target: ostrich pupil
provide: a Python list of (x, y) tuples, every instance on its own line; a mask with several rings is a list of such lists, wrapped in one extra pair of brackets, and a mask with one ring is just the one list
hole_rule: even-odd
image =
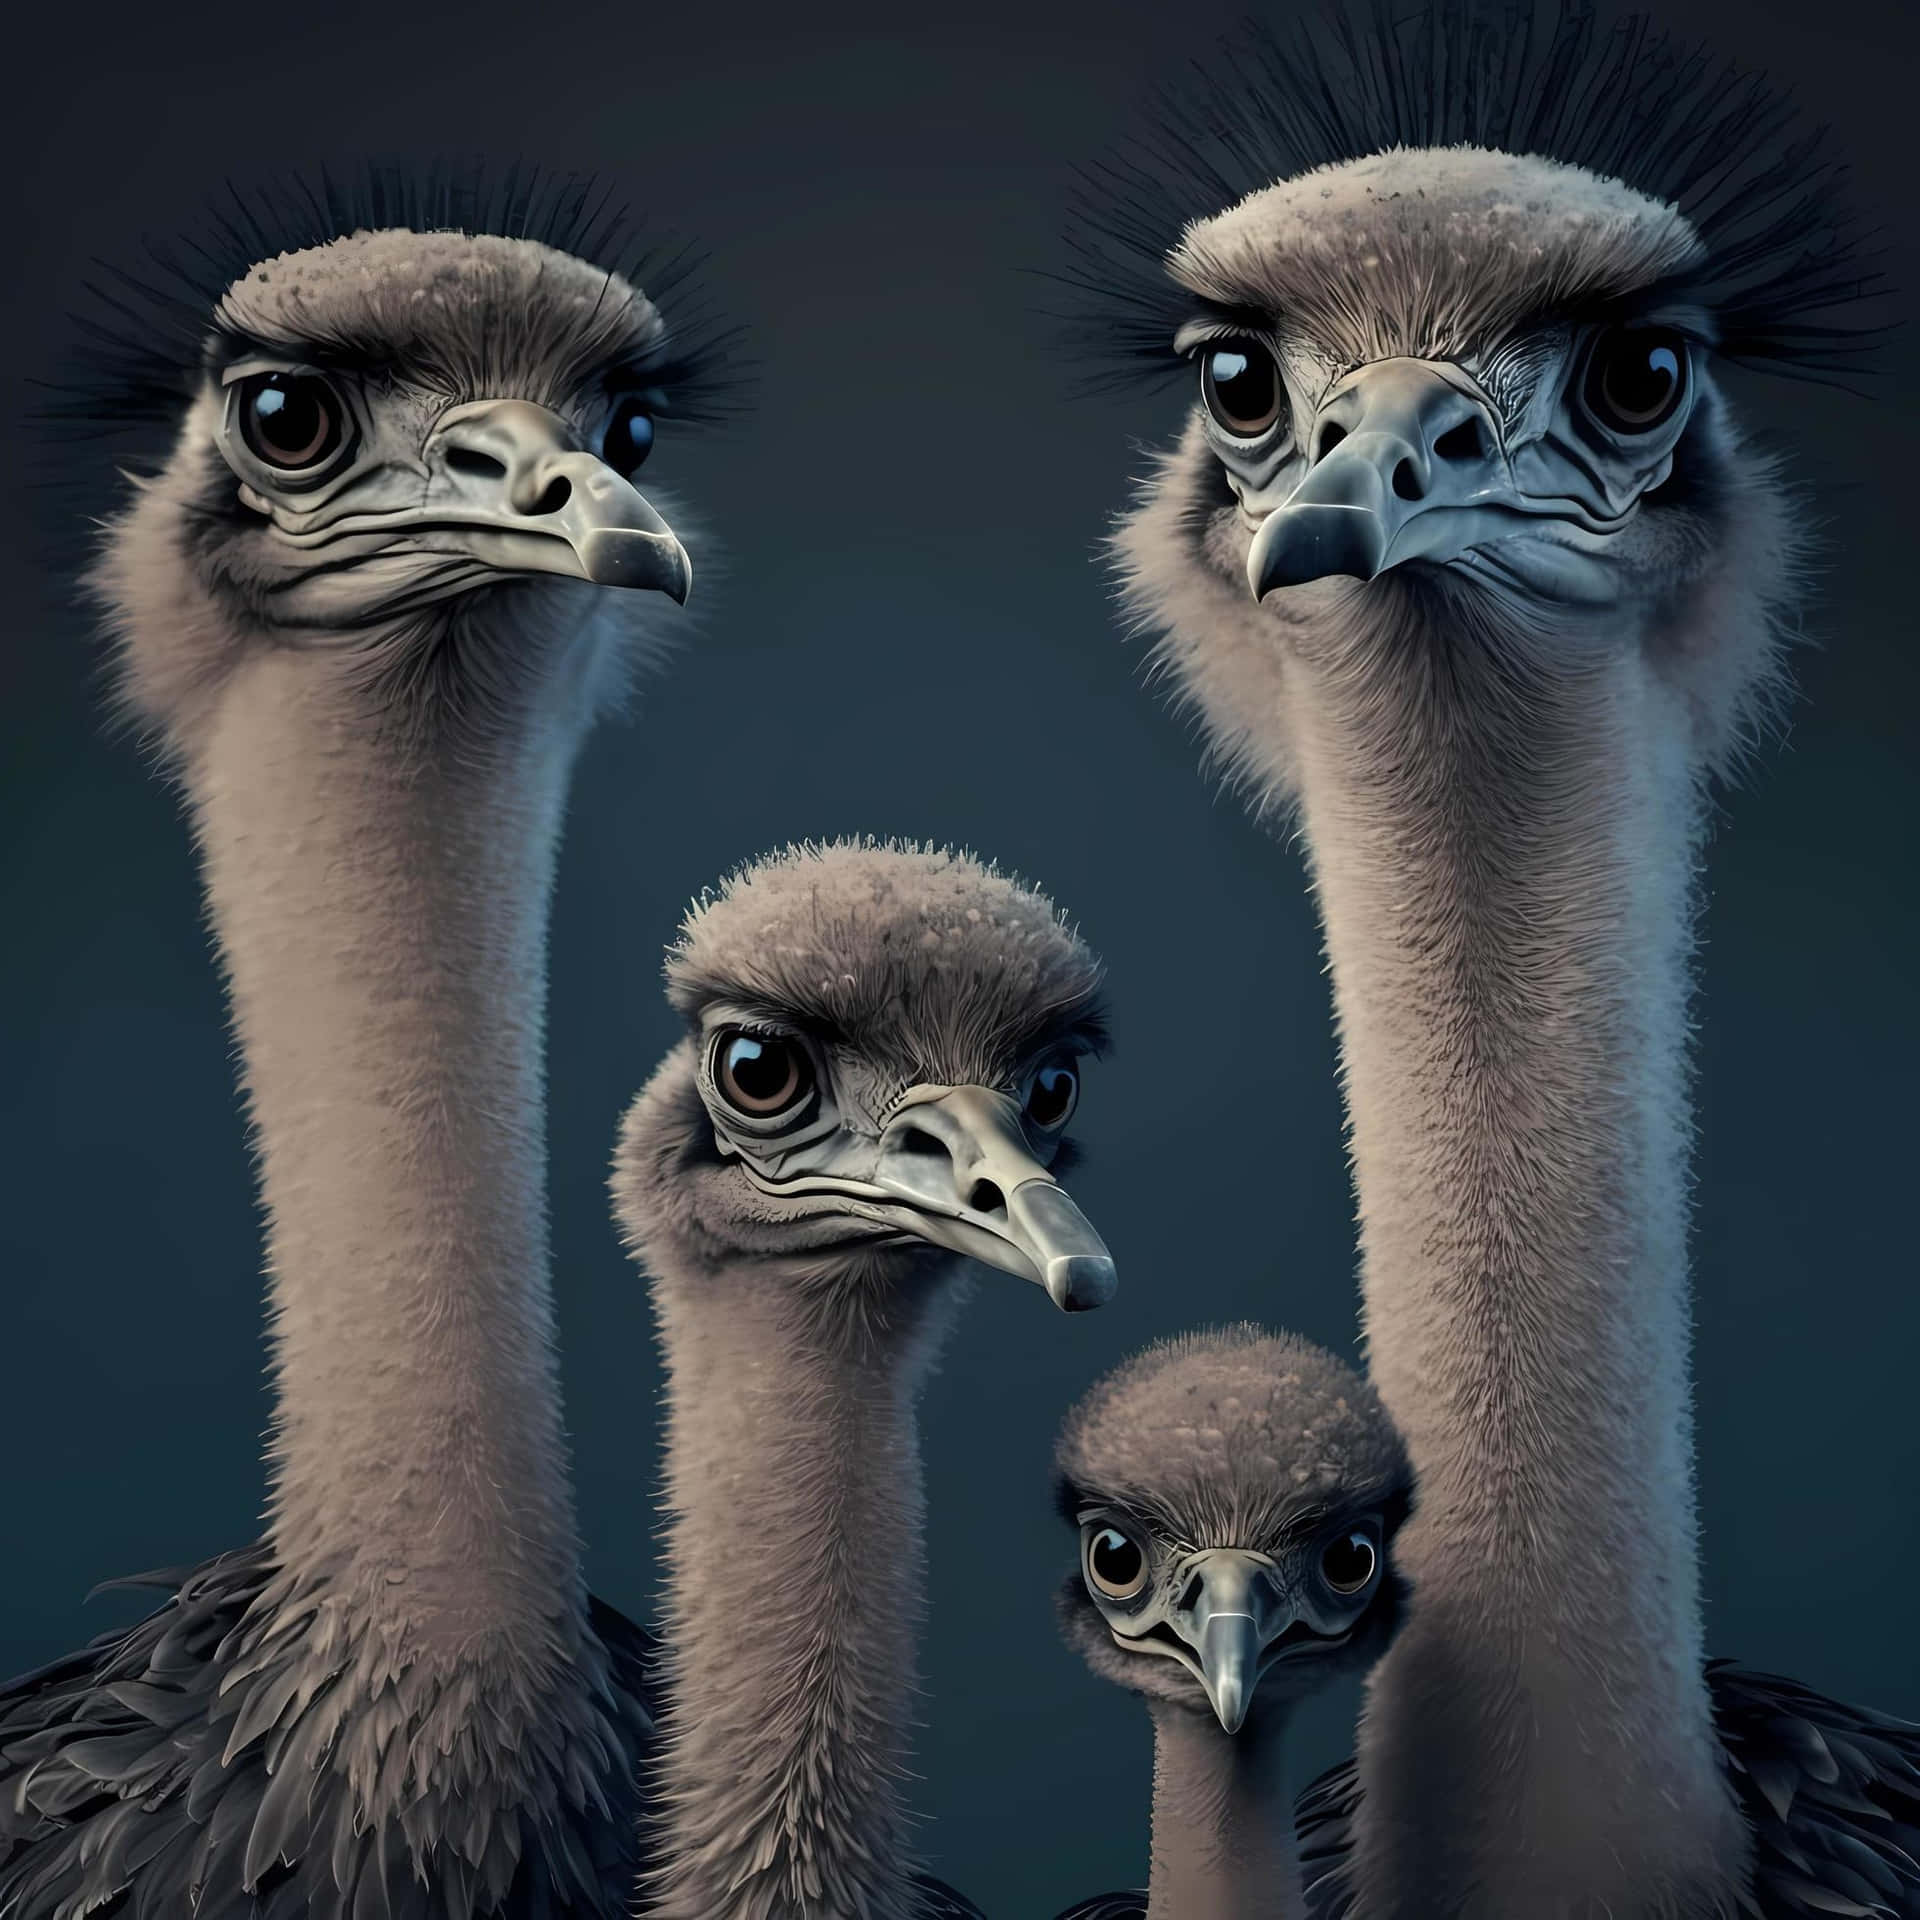
[(1684, 345), (1673, 335), (1640, 329), (1618, 333), (1603, 340), (1595, 353), (1588, 395), (1589, 405), (1603, 422), (1618, 431), (1647, 431), (1670, 417), (1684, 388)]
[(729, 1040), (722, 1051), (721, 1089), (729, 1100), (748, 1112), (766, 1114), (781, 1110), (797, 1097), (804, 1083), (802, 1059), (797, 1049), (784, 1040), (740, 1034)]
[(1216, 421), (1230, 433), (1246, 436), (1265, 431), (1279, 417), (1280, 394), (1277, 370), (1269, 353), (1251, 342), (1210, 350), (1203, 359), (1203, 400)]
[(1123, 1594), (1136, 1584), (1144, 1569), (1144, 1557), (1138, 1545), (1116, 1529), (1106, 1528), (1096, 1535), (1090, 1548), (1089, 1562), (1097, 1582), (1104, 1588)]
[(655, 436), (655, 422), (637, 403), (630, 401), (622, 406), (609, 428), (603, 450), (603, 456), (609, 465), (624, 476), (630, 476), (644, 461), (651, 450)]
[(325, 383), (311, 377), (276, 373), (259, 376), (248, 382), (242, 409), (243, 434), (253, 452), (270, 464), (287, 470), (311, 465), (331, 451), (338, 441), (339, 416), (336, 404)]
[(1369, 1536), (1356, 1532), (1328, 1545), (1322, 1556), (1322, 1570), (1330, 1586), (1340, 1593), (1355, 1593), (1372, 1577), (1376, 1561), (1375, 1551)]
[(1050, 1131), (1063, 1125), (1071, 1113), (1077, 1098), (1077, 1076), (1072, 1069), (1062, 1066), (1042, 1068), (1036, 1076), (1029, 1094), (1027, 1106), (1028, 1116), (1036, 1126)]

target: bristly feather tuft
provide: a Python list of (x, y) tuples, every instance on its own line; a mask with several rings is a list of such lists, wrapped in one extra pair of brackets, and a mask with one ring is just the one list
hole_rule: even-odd
[(1855, 371), (1884, 333), (1873, 308), (1886, 289), (1875, 251), (1845, 201), (1846, 172), (1825, 128), (1804, 125), (1789, 99), (1762, 79), (1664, 32), (1642, 13), (1603, 29), (1589, 0), (1550, 0), (1546, 25), (1535, 0), (1440, 0), (1407, 13), (1392, 0), (1371, 0), (1286, 30), (1250, 21), (1151, 101), (1143, 130), (1120, 152), (1082, 172), (1072, 204), (1067, 272), (1073, 351), (1095, 362), (1087, 384), (1096, 390), (1179, 373), (1172, 340), (1192, 301), (1165, 272), (1165, 258), (1186, 228), (1285, 178), (1396, 147), (1479, 146), (1573, 165), (1680, 208), (1704, 243), (1705, 259), (1660, 291), (1704, 304), (1715, 318), (1718, 352), (1735, 362), (1821, 378)]
[(195, 225), (171, 240), (148, 240), (146, 260), (137, 270), (104, 264), (72, 320), (77, 349), (46, 387), (39, 420), (62, 436), (124, 440), (115, 457), (135, 461), (163, 447), (199, 377), (214, 308), (225, 290), (253, 264), (357, 232), (399, 228), (498, 236), (536, 242), (621, 276), (661, 309), (669, 334), (656, 378), (675, 421), (716, 422), (739, 411), (746, 383), (735, 352), (740, 331), (722, 323), (697, 288), (698, 254), (642, 240), (636, 218), (597, 180), (519, 165), (445, 164), (418, 171), (369, 161), (347, 178), (284, 175), (244, 187), (232, 183)]

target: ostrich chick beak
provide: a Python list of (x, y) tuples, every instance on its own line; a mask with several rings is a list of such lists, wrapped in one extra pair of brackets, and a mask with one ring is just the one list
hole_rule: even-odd
[(1115, 1642), (1128, 1651), (1173, 1657), (1199, 1680), (1223, 1730), (1235, 1735), (1243, 1724), (1268, 1650), (1296, 1617), (1281, 1597), (1273, 1561), (1262, 1555), (1229, 1547), (1196, 1552), (1178, 1568), (1170, 1587), (1183, 1598), (1158, 1616), (1178, 1641), (1155, 1634), (1126, 1635), (1114, 1627)]
[(561, 574), (606, 586), (658, 590), (684, 605), (693, 573), (688, 555), (665, 521), (633, 485), (598, 456), (580, 447), (569, 424), (547, 409), (519, 399), (467, 403), (444, 414), (425, 450), (429, 481), (424, 501), (411, 519), (437, 545), (454, 545), (486, 565), (508, 572)]
[(1343, 381), (1319, 412), (1314, 429), (1324, 451), (1288, 499), (1265, 516), (1247, 557), (1249, 584), (1257, 601), (1273, 590), (1340, 574), (1366, 580), (1408, 560), (1444, 561), (1487, 539), (1515, 498), (1492, 411), (1464, 371), (1444, 363), (1397, 358), (1360, 367)]
[(1114, 1262), (1103, 1240), (1027, 1144), (1017, 1104), (1006, 1095), (982, 1086), (940, 1087), (913, 1088), (882, 1134), (869, 1190), (884, 1197), (872, 1211), (903, 1230), (1043, 1286), (1056, 1305), (1069, 1312), (1097, 1307), (1111, 1297), (1116, 1285)]

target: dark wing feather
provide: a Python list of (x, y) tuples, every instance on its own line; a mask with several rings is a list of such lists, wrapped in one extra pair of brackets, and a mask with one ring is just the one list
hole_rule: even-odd
[(1356, 1763), (1350, 1757), (1321, 1775), (1306, 1788), (1295, 1802), (1296, 1838), (1309, 1920), (1345, 1920), (1352, 1910), (1352, 1897), (1346, 1870), (1351, 1853), (1353, 1816), (1360, 1797)]
[(1127, 1890), (1098, 1895), (1062, 1911), (1056, 1920), (1144, 1920), (1148, 1912), (1147, 1893), (1143, 1890)]
[(914, 1883), (917, 1897), (916, 1920), (986, 1920), (985, 1913), (964, 1896), (931, 1875), (915, 1874)]
[[(1920, 1920), (1920, 1726), (1840, 1703), (1786, 1679), (1715, 1660), (1705, 1670), (1715, 1719), (1733, 1786), (1756, 1840), (1750, 1913), (1758, 1920), (1817, 1920), (1817, 1916), (1854, 1916), (1856, 1920)], [(1352, 1906), (1345, 1872), (1360, 1789), (1351, 1759), (1318, 1778), (1296, 1802), (1296, 1823), (1309, 1911), (1314, 1920), (1346, 1920)]]
[[(605, 1652), (609, 1686), (599, 1704), (604, 1765), (561, 1784), (557, 1817), (466, 1833), (464, 1848), (443, 1842), (430, 1821), (460, 1817), (461, 1809), (417, 1803), (369, 1831), (354, 1821), (315, 1716), (272, 1662), (292, 1653), (261, 1654), (257, 1605), (279, 1571), (268, 1547), (257, 1545), (202, 1564), (117, 1583), (166, 1589), (166, 1604), (137, 1624), (0, 1687), (0, 1920), (41, 1920), (79, 1912), (116, 1920), (492, 1920), (578, 1920), (626, 1913), (635, 1874), (639, 1768), (655, 1722), (658, 1658), (650, 1637), (603, 1603), (590, 1602), (589, 1621)], [(221, 1688), (248, 1661), (252, 1685)], [(280, 1647), (297, 1648), (298, 1630), (277, 1636)]]
[(1814, 1920), (1814, 1915), (1898, 1916), (1900, 1920), (1920, 1920), (1920, 1726), (1843, 1704), (1783, 1678), (1714, 1660), (1707, 1671), (1715, 1718), (1734, 1786), (1755, 1836), (1753, 1911), (1764, 1920)]

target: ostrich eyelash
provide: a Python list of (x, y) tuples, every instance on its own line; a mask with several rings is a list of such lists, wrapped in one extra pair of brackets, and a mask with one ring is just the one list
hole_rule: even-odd
[(398, 227), (532, 240), (619, 275), (659, 307), (670, 329), (658, 358), (619, 370), (621, 380), (662, 390), (676, 422), (721, 423), (743, 411), (752, 372), (737, 354), (741, 330), (722, 323), (698, 284), (703, 258), (689, 248), (642, 239), (639, 219), (592, 177), (557, 174), (526, 166), (445, 165), (417, 171), (371, 162), (349, 177), (283, 175), (243, 188), (232, 184), (178, 240), (147, 239), (145, 263), (133, 270), (102, 264), (70, 319), (74, 347), (64, 365), (42, 382), (32, 424), (57, 450), (78, 449), (68, 490), (91, 489), (115, 465), (143, 466), (169, 445), (182, 402), (203, 375), (218, 300), (249, 266), (359, 231)]
[(1588, 0), (1569, 0), (1543, 33), (1532, 0), (1442, 0), (1407, 17), (1386, 0), (1279, 33), (1253, 23), (1221, 42), (1213, 59), (1151, 97), (1140, 133), (1080, 175), (1071, 200), (1065, 271), (1049, 275), (1062, 289), (1068, 339), (1090, 393), (1178, 377), (1185, 363), (1171, 345), (1194, 300), (1166, 274), (1165, 259), (1191, 221), (1221, 212), (1275, 181), (1394, 147), (1481, 146), (1573, 164), (1679, 208), (1705, 245), (1702, 263), (1640, 297), (1692, 302), (1714, 314), (1712, 351), (1729, 360), (1819, 379), (1860, 370), (1887, 331), (1872, 310), (1888, 290), (1878, 255), (1844, 197), (1847, 175), (1824, 127), (1802, 127), (1789, 100), (1759, 78), (1681, 42), (1638, 14), (1603, 32)]

